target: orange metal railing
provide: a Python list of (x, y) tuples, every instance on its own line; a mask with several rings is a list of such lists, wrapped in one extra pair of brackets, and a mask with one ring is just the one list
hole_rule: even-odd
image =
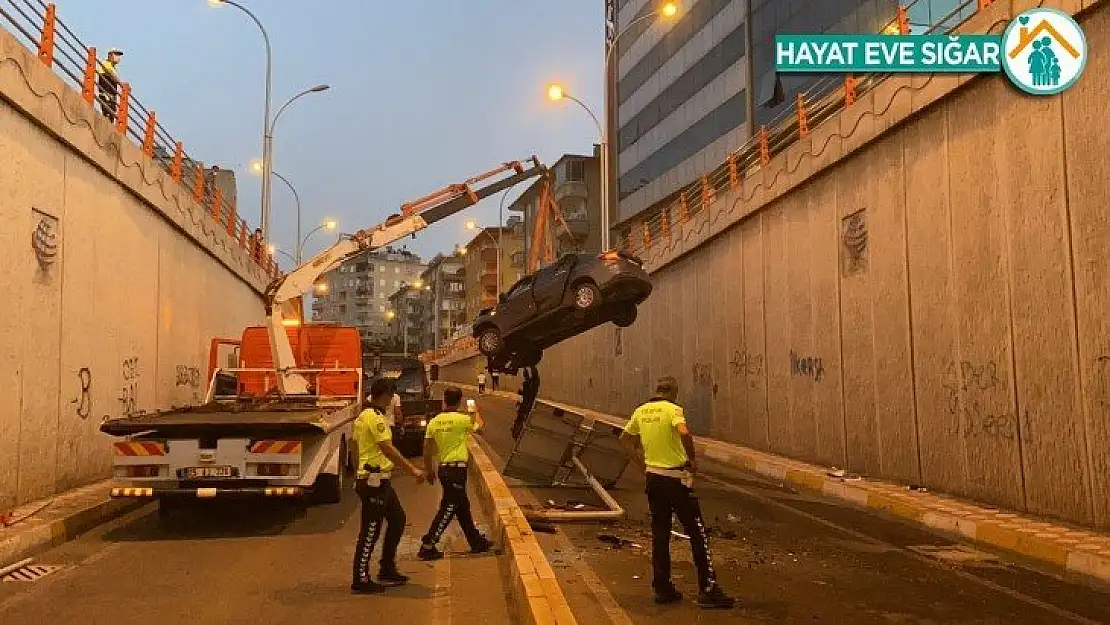
[(86, 104), (113, 121), (117, 132), (141, 148), (144, 154), (170, 174), (171, 180), (191, 191), (195, 201), (203, 205), (207, 214), (258, 263), (266, 274), (273, 277), (280, 271), (272, 254), (253, 243), (250, 228), (238, 215), (235, 198), (223, 197), (219, 189), (209, 188), (201, 165), (184, 151), (182, 142), (174, 139), (159, 122), (157, 115), (137, 98), (130, 84), (125, 82), (119, 85), (114, 109), (105, 114), (97, 97), (98, 85), (97, 64), (106, 52), (85, 45), (59, 17), (56, 5), (42, 0), (0, 0), (0, 25), (36, 54), (39, 60), (82, 96)]

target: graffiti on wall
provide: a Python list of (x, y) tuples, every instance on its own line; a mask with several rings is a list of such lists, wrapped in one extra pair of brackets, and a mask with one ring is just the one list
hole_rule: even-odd
[(138, 388), (139, 384), (140, 370), (138, 357), (132, 357), (123, 360), (121, 363), (121, 372), (123, 381), (118, 399), (121, 409), (120, 411), (122, 416), (130, 416), (138, 412), (137, 405)]
[(740, 349), (734, 350), (729, 360), (729, 369), (733, 377), (745, 376), (748, 389), (759, 389), (764, 373), (764, 354), (749, 352), (745, 346)]
[(942, 383), (945, 395), (945, 411), (954, 423), (954, 434), (963, 438), (1000, 441), (1019, 441), (1029, 444), (1032, 440), (1032, 419), (1029, 411), (1002, 410), (992, 407), (1004, 402), (1008, 404), (1013, 401), (1008, 386), (1007, 376), (993, 360), (983, 362), (961, 361), (951, 361), (947, 364)]
[(799, 356), (794, 350), (789, 351), (791, 376), (811, 377), (815, 382), (821, 382), (824, 378), (824, 372), (823, 361), (821, 357), (803, 356)]
[(31, 236), (31, 246), (40, 268), (45, 270), (56, 262), (58, 253), (58, 231), (59, 221), (57, 217), (40, 210), (32, 208), (32, 219), (35, 223)]
[(844, 277), (849, 277), (866, 272), (868, 264), (868, 227), (866, 209), (861, 209), (841, 219), (841, 243), (842, 273)]
[(194, 389), (199, 388), (200, 382), (200, 372), (199, 368), (195, 366), (177, 365), (176, 370), (176, 387), (189, 387)]
[(692, 376), (696, 387), (711, 388), (713, 394), (716, 395), (718, 391), (718, 386), (715, 380), (714, 369), (712, 365), (707, 363), (695, 362), (692, 367)]
[(77, 398), (70, 401), (75, 405), (76, 415), (82, 419), (86, 419), (90, 416), (92, 408), (91, 388), (92, 382), (92, 375), (90, 369), (86, 367), (83, 367), (78, 370), (77, 375), (79, 388)]

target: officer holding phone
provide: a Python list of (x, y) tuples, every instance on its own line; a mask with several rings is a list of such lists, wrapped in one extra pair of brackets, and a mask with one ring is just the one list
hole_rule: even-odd
[(467, 415), (459, 412), (462, 396), (461, 388), (450, 386), (443, 391), (443, 411), (427, 423), (423, 454), (426, 476), (429, 484), (434, 484), (437, 474), (443, 488), (440, 506), (423, 540), (417, 556), (426, 561), (442, 559), (445, 555), (436, 547), (453, 518), (457, 519), (473, 553), (488, 552), (492, 546), (489, 540), (479, 532), (474, 522), (467, 493), (468, 438), (471, 433), (479, 430), (484, 424), (473, 399), (467, 400)]

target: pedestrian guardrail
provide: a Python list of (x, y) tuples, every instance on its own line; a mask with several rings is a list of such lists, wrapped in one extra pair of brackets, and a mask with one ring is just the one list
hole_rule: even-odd
[(0, 24), (30, 50), (36, 52), (39, 60), (82, 96), (86, 104), (114, 123), (116, 132), (140, 146), (145, 155), (170, 174), (173, 180), (191, 191), (194, 198), (217, 224), (223, 227), (268, 275), (276, 276), (279, 271), (272, 253), (253, 236), (246, 222), (238, 216), (235, 198), (224, 198), (219, 186), (208, 180), (202, 164), (185, 153), (182, 141), (175, 140), (158, 120), (155, 111), (146, 107), (136, 96), (129, 82), (119, 82), (114, 98), (109, 98), (110, 106), (99, 100), (98, 50), (85, 44), (58, 16), (56, 5), (42, 0), (0, 0)]

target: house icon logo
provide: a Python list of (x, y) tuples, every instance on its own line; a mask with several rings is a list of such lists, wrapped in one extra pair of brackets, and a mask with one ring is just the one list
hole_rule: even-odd
[(1080, 26), (1071, 16), (1056, 9), (1038, 8), (1021, 13), (1007, 28), (1002, 37), (1003, 58), (1002, 67), (1010, 79), (1018, 88), (1032, 95), (1052, 95), (1061, 93), (1072, 86), (1083, 72), (1087, 61), (1088, 51), (1086, 39)]

